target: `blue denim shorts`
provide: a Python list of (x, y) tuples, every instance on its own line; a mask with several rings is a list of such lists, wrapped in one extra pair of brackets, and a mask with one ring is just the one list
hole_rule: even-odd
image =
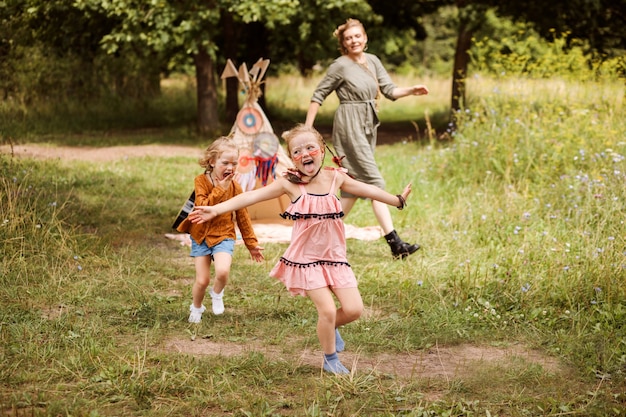
[(190, 257), (213, 256), (213, 254), (221, 252), (226, 252), (232, 256), (234, 251), (235, 241), (232, 239), (226, 239), (211, 247), (208, 246), (204, 240), (201, 244), (197, 244), (193, 238), (191, 238), (191, 250)]

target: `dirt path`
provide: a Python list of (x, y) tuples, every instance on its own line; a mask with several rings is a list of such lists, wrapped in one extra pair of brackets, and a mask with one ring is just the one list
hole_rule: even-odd
[(76, 147), (56, 146), (36, 144), (20, 144), (13, 147), (9, 145), (4, 145), (0, 146), (0, 153), (11, 154), (17, 157), (23, 157), (41, 159), (56, 159), (72, 161), (79, 160), (101, 162), (105, 162), (114, 160), (148, 156), (159, 157), (194, 156), (199, 156), (202, 150), (197, 147), (173, 145), (147, 145), (125, 146), (103, 147)]
[[(506, 347), (479, 346), (470, 344), (449, 347), (437, 346), (427, 350), (402, 354), (385, 354), (369, 356), (353, 351), (342, 352), (342, 361), (351, 368), (363, 372), (389, 374), (405, 378), (442, 378), (446, 380), (463, 376), (485, 364), (505, 368), (519, 365), (519, 359), (530, 365), (538, 364), (548, 371), (558, 373), (563, 370), (556, 359), (522, 345), (516, 344)], [(159, 157), (196, 155), (200, 152), (199, 148), (187, 146), (161, 145), (121, 146), (99, 148), (85, 147), (60, 147), (35, 144), (16, 145), (13, 149), (7, 145), (0, 146), (0, 152), (22, 157), (48, 159), (95, 161), (107, 161), (149, 156)], [(241, 355), (251, 351), (260, 352), (275, 360), (285, 360), (297, 364), (305, 364), (317, 368), (321, 366), (321, 352), (315, 348), (302, 351), (295, 349), (281, 349), (258, 342), (252, 344), (240, 345), (232, 343), (219, 343), (203, 338), (192, 340), (180, 337), (173, 337), (163, 343), (163, 350), (198, 356), (205, 355), (217, 355), (228, 356)]]
[[(368, 356), (354, 351), (346, 350), (340, 354), (342, 362), (354, 371), (361, 373), (375, 373), (410, 379), (417, 378), (441, 378), (447, 380), (461, 378), (484, 366), (507, 368), (522, 363), (541, 365), (547, 372), (560, 373), (560, 367), (557, 360), (519, 344), (514, 344), (507, 347), (497, 347), (467, 344), (450, 347), (436, 346), (426, 350), (400, 354), (383, 354)], [(214, 355), (229, 357), (242, 355), (252, 352), (259, 352), (273, 360), (290, 362), (299, 365), (306, 365), (316, 368), (321, 368), (322, 351), (315, 348), (309, 348), (299, 351), (295, 348), (264, 345), (260, 342), (243, 345), (232, 343), (220, 343), (200, 338), (195, 340), (176, 338), (170, 338), (164, 342), (164, 350), (197, 356)]]

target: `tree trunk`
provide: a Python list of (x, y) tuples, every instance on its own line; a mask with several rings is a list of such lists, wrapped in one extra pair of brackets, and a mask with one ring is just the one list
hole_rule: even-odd
[[(239, 42), (239, 36), (232, 15), (226, 11), (223, 11), (221, 16), (224, 39), (224, 58), (231, 59), (237, 68), (239, 64), (236, 59), (238, 50), (237, 46)], [(240, 87), (238, 77), (229, 77), (225, 79), (226, 89), (226, 101), (225, 105), (226, 121), (231, 125), (235, 123), (239, 108), (239, 95)]]
[(468, 52), (471, 46), (473, 32), (471, 24), (462, 21), (460, 24), (456, 47), (453, 69), (451, 108), (451, 118), (452, 128), (456, 130), (456, 114), (465, 104), (465, 86), (468, 66), (470, 58)]
[(197, 85), (197, 115), (198, 131), (201, 135), (206, 136), (218, 130), (219, 126), (219, 122), (217, 102), (216, 79), (214, 64), (212, 59), (205, 49), (201, 49), (194, 57), (196, 71)]
[[(261, 58), (268, 58), (268, 48), (267, 31), (264, 25), (258, 22), (254, 22), (246, 25), (247, 36), (246, 43), (246, 60), (252, 64)], [(262, 93), (258, 99), (258, 103), (269, 118), (271, 116), (267, 109), (265, 95), (265, 89), (266, 83), (261, 83), (260, 88)]]

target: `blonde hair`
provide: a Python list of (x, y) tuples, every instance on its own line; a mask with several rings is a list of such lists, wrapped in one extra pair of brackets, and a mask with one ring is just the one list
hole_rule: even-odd
[(203, 155), (199, 160), (199, 164), (208, 172), (212, 172), (213, 168), (212, 164), (219, 158), (221, 154), (228, 150), (234, 150), (239, 155), (239, 149), (237, 145), (234, 140), (230, 137), (223, 136), (218, 138), (209, 145), (205, 151)]
[(325, 142), (321, 134), (313, 127), (308, 126), (303, 124), (298, 124), (293, 128), (283, 133), (282, 137), (285, 141), (287, 145), (287, 153), (291, 159), (291, 141), (301, 134), (309, 133), (313, 135), (318, 142), (323, 153), (325, 149)]
[(358, 19), (348, 18), (345, 23), (337, 27), (337, 29), (333, 32), (333, 36), (337, 38), (339, 45), (339, 51), (344, 55), (348, 54), (348, 51), (343, 44), (344, 38), (344, 32), (349, 29), (353, 27), (360, 27), (362, 30), (364, 35), (367, 35), (364, 26)]

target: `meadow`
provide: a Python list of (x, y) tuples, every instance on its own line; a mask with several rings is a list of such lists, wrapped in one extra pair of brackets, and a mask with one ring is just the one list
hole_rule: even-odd
[[(402, 261), (392, 259), (385, 241), (348, 240), (348, 254), (367, 308), (364, 317), (343, 329), (350, 376), (338, 377), (320, 373), (321, 356), (315, 332), (316, 312), (308, 299), (291, 297), (268, 273), (286, 245), (265, 243), (265, 263), (253, 264), (246, 249), (238, 246), (225, 299), (227, 312), (218, 318), (206, 313), (200, 326), (187, 323), (194, 269), (186, 248), (164, 237), (199, 171), (196, 160), (206, 141), (194, 136), (182, 116), (190, 92), (183, 83), (170, 85), (161, 101), (177, 108), (155, 107), (179, 122), (141, 131), (72, 128), (79, 122), (88, 127), (88, 113), (54, 127), (48, 116), (1, 138), (5, 143), (43, 142), (49, 146), (169, 143), (190, 145), (189, 156), (120, 158), (106, 161), (21, 159), (0, 153), (0, 415), (7, 416), (526, 416), (626, 416), (626, 224), (626, 124), (623, 81), (584, 82), (477, 76), (468, 81), (467, 109), (457, 114), (458, 129), (442, 137), (428, 128), (444, 119), (450, 93), (448, 79), (427, 79), (430, 97), (381, 103), (382, 123), (414, 126), (393, 143), (378, 146), (377, 159), (391, 192), (413, 183), (407, 209), (393, 212), (395, 226), (407, 240), (421, 243), (422, 250)], [(302, 119), (314, 80), (268, 79), (267, 101), (285, 111), (279, 125)], [(360, 201), (345, 222), (358, 226), (376, 225), (369, 205)], [(330, 121), (333, 104), (324, 104), (319, 123)], [(98, 118), (114, 125), (115, 114)], [(129, 115), (121, 126), (131, 128), (134, 119)]]

